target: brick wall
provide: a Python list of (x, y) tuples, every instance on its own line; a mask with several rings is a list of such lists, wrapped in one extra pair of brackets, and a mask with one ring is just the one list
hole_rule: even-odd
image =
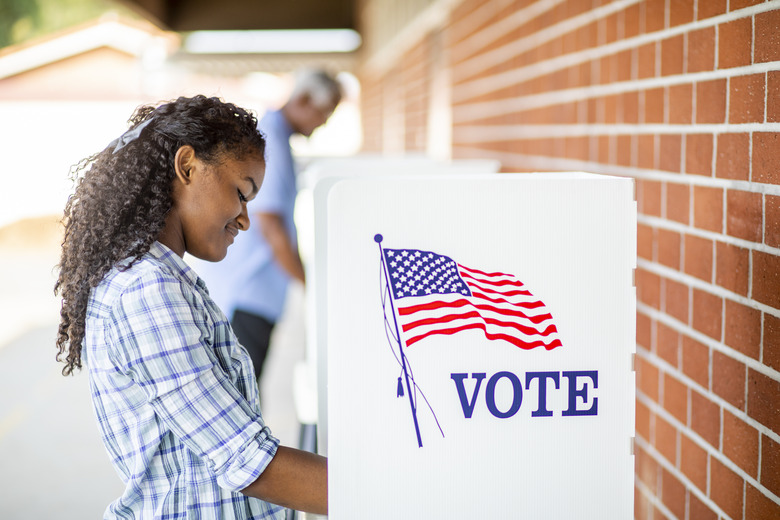
[[(582, 170), (636, 178), (638, 203), (636, 469), (635, 518), (716, 519), (780, 518), (780, 1), (752, 0), (444, 0), (418, 13), (422, 30), (401, 32), (380, 54), (366, 56), (362, 71), (366, 151), (427, 151), (424, 135), (437, 131), (425, 115), (438, 95), (451, 99), (451, 157), (489, 157), (501, 160), (504, 171)], [(447, 70), (449, 81), (447, 92), (425, 89), (434, 70)], [(379, 22), (363, 19), (364, 34)], [(443, 52), (431, 53), (434, 41), (443, 42)], [(404, 117), (385, 117), (400, 110)]]

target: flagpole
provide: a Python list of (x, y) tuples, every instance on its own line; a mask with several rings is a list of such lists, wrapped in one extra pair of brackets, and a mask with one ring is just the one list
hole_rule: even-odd
[(412, 392), (406, 365), (406, 360), (402, 345), (393, 303), (392, 287), (390, 283), (388, 272), (383, 253), (381, 243), (383, 239), (382, 234), (377, 234), (374, 238), (379, 247), (380, 257), (385, 275), (386, 282), (390, 297), (391, 311), (393, 315), (394, 322), (401, 360), (403, 373), (406, 381), (407, 390), (419, 447), (422, 447), (421, 435), (416, 414), (416, 409), (412, 397)]

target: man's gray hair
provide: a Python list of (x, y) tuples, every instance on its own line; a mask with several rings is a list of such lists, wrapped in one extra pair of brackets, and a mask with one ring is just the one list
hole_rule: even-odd
[(316, 106), (324, 107), (330, 104), (337, 104), (341, 101), (342, 95), (342, 88), (340, 84), (335, 78), (325, 71), (320, 69), (302, 69), (296, 73), (296, 81), (292, 92), (289, 98), (294, 99), (304, 95), (308, 95)]

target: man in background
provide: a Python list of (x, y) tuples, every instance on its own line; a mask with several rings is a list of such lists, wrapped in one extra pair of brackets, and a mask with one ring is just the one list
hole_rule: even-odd
[(263, 183), (256, 198), (247, 204), (251, 224), (248, 232), (240, 233), (223, 261), (203, 267), (201, 272), (213, 298), (226, 314), (240, 343), (247, 349), (252, 359), (256, 376), (260, 378), (269, 347), (272, 330), (283, 312), (289, 282), (293, 279), (305, 284), (304, 270), (298, 251), (297, 234), (293, 218), (297, 190), (295, 165), (289, 141), (291, 136), (296, 133), (308, 137), (329, 119), (342, 97), (341, 87), (333, 77), (321, 70), (306, 70), (299, 73), (290, 97), (281, 109), (267, 112), (258, 125), (266, 137), (266, 168)]

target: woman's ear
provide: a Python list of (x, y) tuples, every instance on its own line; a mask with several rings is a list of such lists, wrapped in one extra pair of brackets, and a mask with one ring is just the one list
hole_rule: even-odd
[(192, 169), (196, 166), (197, 158), (196, 160), (194, 149), (189, 145), (184, 145), (177, 150), (174, 160), (174, 167), (176, 178), (179, 181), (187, 185), (191, 182)]

